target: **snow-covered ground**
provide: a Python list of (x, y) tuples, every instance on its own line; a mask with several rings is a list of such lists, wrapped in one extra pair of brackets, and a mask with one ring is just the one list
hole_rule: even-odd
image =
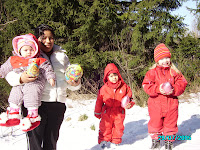
[[(93, 116), (93, 113), (95, 104), (95, 100), (85, 100), (73, 101), (68, 99), (67, 102), (68, 109), (67, 109), (63, 123), (60, 130), (60, 135), (57, 146), (57, 150), (64, 150), (68, 149), (79, 150), (100, 150), (99, 146), (97, 142), (99, 125), (99, 120)], [(178, 123), (179, 131), (177, 135), (191, 135), (191, 140), (177, 141), (174, 142), (174, 150), (200, 150), (200, 92), (195, 94), (190, 94), (190, 98), (186, 100), (180, 100), (179, 111), (179, 118)], [(133, 108), (126, 111), (126, 116), (124, 124), (125, 128), (122, 143), (118, 146), (117, 150), (148, 150), (151, 145), (151, 139), (148, 134), (148, 130), (147, 126), (149, 118), (147, 107), (143, 108), (138, 106), (134, 106)], [(26, 150), (26, 138), (24, 133), (20, 131), (17, 127), (10, 128), (0, 127), (0, 142), (1, 150), (3, 146), (8, 150), (15, 150), (17, 149)], [(88, 118), (84, 121), (79, 121), (79, 116), (87, 116)], [(161, 148), (164, 149), (164, 147)]]

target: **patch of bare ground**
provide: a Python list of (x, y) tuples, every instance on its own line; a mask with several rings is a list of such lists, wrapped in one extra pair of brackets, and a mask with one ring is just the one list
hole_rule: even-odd
[(200, 87), (196, 87), (196, 88), (191, 89), (193, 90), (186, 91), (181, 95), (177, 98), (179, 98), (179, 102), (182, 103), (187, 102), (191, 102), (189, 101), (191, 98), (195, 98), (193, 97), (197, 94), (196, 93), (200, 92)]
[(95, 94), (90, 93), (88, 94), (83, 93), (79, 91), (67, 91), (67, 98), (73, 100), (85, 100), (96, 99), (97, 95)]

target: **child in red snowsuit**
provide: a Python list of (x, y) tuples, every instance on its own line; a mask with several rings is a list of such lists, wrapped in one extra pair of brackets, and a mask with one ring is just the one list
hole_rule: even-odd
[[(99, 91), (96, 102), (95, 109), (94, 113), (97, 118), (101, 119), (99, 127), (99, 133), (98, 142), (103, 150), (107, 146), (107, 142), (113, 143), (113, 145), (117, 145), (121, 143), (123, 134), (124, 128), (123, 122), (125, 118), (125, 109), (121, 107), (121, 102), (123, 97), (128, 96), (128, 98), (132, 98), (132, 92), (130, 88), (124, 81), (121, 76), (117, 67), (113, 63), (109, 63), (106, 67), (104, 71), (104, 76), (103, 80), (104, 84)], [(129, 102), (127, 106), (128, 109), (132, 107), (135, 103), (132, 101)]]
[(149, 95), (148, 104), (148, 108), (150, 119), (148, 125), (148, 131), (152, 139), (152, 149), (156, 148), (160, 148), (160, 140), (159, 140), (161, 136), (168, 137), (165, 143), (165, 149), (172, 149), (173, 145), (172, 146), (173, 137), (178, 131), (177, 123), (178, 117), (178, 100), (177, 96), (181, 95), (184, 91), (186, 87), (187, 83), (186, 79), (184, 77), (181, 73), (171, 62), (170, 57), (171, 59), (171, 54), (169, 50), (165, 45), (166, 44), (161, 43), (155, 48), (154, 53), (154, 58), (156, 63), (146, 74), (142, 84), (145, 92)]

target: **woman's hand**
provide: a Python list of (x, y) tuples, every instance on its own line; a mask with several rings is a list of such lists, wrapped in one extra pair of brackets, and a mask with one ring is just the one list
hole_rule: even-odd
[(55, 80), (54, 79), (50, 79), (49, 82), (52, 87), (55, 86)]
[(28, 75), (26, 71), (22, 73), (20, 78), (20, 82), (21, 84), (24, 83), (32, 82), (36, 80), (37, 78), (38, 77), (33, 77), (30, 75)]
[(80, 78), (76, 81), (69, 81), (69, 80), (66, 82), (72, 86), (78, 86), (81, 82), (81, 78)]

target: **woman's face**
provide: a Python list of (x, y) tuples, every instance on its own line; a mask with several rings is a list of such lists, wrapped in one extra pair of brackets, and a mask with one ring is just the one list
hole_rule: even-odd
[(54, 43), (54, 37), (51, 31), (49, 30), (45, 30), (43, 35), (38, 38), (38, 40), (40, 45), (40, 49), (44, 52), (46, 52), (46, 53), (51, 51), (53, 47)]

